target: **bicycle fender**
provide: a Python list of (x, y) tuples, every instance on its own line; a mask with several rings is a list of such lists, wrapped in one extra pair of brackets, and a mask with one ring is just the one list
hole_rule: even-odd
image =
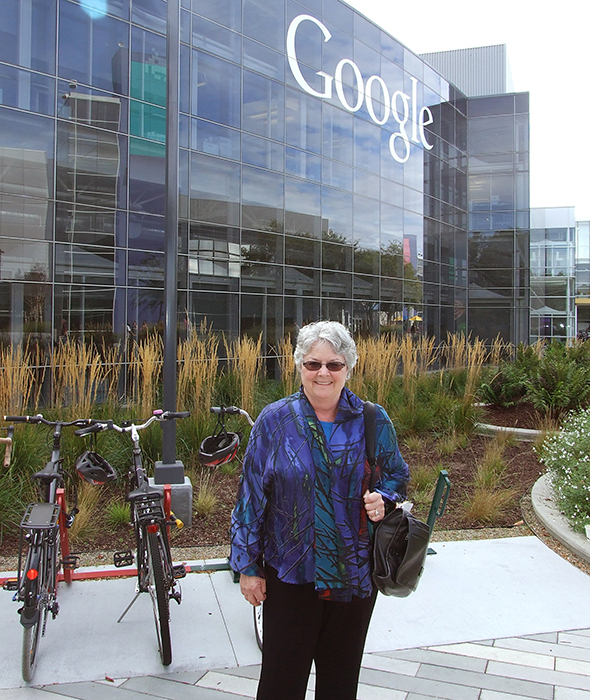
[(23, 606), (20, 610), (20, 621), (22, 626), (26, 628), (30, 628), (37, 624), (39, 620), (40, 614), (38, 607), (27, 607)]

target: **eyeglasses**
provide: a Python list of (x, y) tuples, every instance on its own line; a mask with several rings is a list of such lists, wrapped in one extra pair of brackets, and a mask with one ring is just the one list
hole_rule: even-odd
[(332, 361), (325, 363), (310, 360), (302, 363), (305, 368), (310, 371), (318, 371), (325, 365), (329, 372), (337, 372), (341, 371), (345, 366), (346, 368), (346, 363), (337, 361)]

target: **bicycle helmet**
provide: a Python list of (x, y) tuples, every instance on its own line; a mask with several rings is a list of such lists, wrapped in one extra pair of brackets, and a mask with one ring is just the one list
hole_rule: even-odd
[(225, 429), (220, 432), (203, 440), (200, 446), (198, 457), (200, 463), (206, 466), (218, 467), (231, 461), (235, 458), (240, 442), (240, 437), (237, 433), (227, 432)]
[(102, 484), (116, 480), (117, 476), (116, 472), (108, 462), (97, 453), (93, 451), (86, 451), (76, 460), (76, 468), (80, 476), (87, 482), (95, 485)]

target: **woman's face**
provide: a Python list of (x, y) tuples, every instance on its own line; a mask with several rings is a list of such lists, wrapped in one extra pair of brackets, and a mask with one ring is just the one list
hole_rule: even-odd
[[(347, 377), (348, 369), (345, 364), (339, 371), (332, 371), (328, 370), (325, 363), (332, 362), (346, 363), (344, 356), (336, 353), (329, 342), (321, 341), (314, 345), (309, 353), (304, 356), (301, 368), (301, 380), (306, 395), (314, 407), (317, 405), (324, 406), (337, 403)], [(321, 369), (313, 370), (307, 369), (304, 364), (309, 361), (314, 361), (322, 363)]]

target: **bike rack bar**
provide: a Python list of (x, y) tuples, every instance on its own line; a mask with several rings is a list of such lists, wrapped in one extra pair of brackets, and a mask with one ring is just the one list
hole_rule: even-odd
[[(66, 513), (65, 490), (62, 488), (58, 488), (56, 492), (57, 503), (60, 505), (59, 524), (59, 533), (60, 537), (62, 561), (67, 559), (70, 555), (69, 539), (68, 532), (66, 525)], [(72, 580), (72, 570), (62, 566), (63, 572), (62, 576), (64, 581), (69, 584)]]

